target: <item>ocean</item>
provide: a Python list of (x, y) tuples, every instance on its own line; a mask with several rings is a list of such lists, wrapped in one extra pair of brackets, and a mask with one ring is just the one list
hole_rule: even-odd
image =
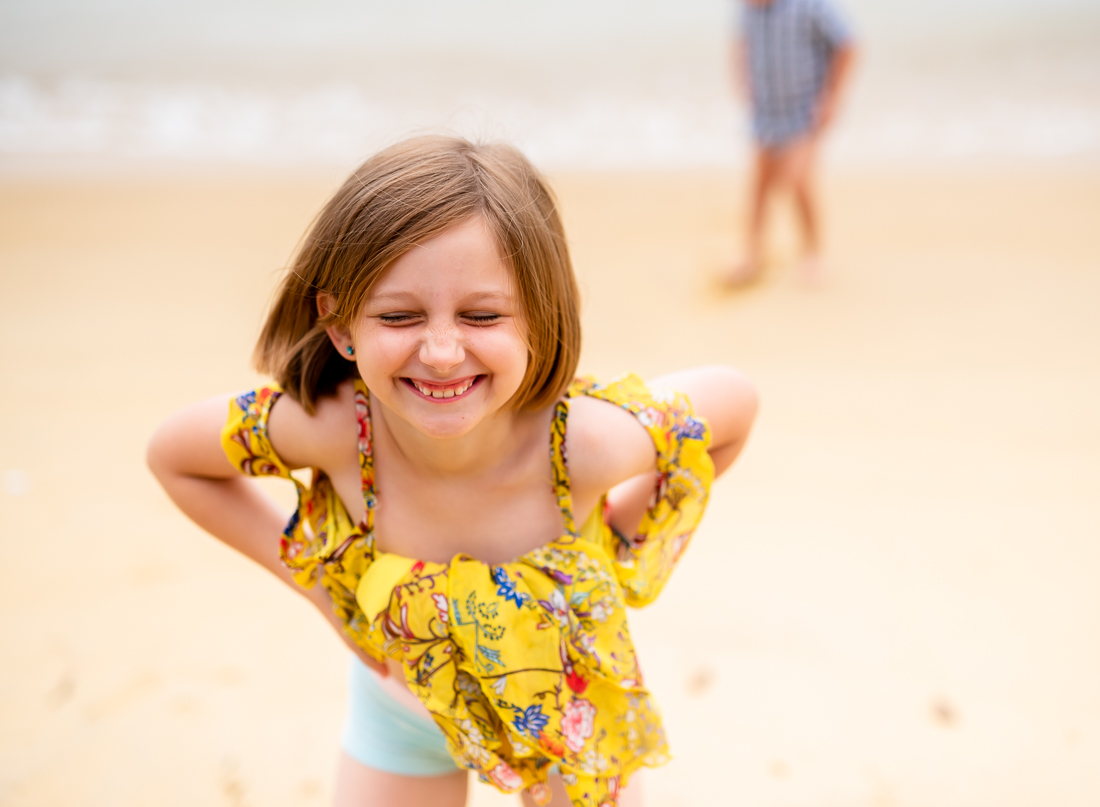
[[(670, 169), (738, 166), (748, 156), (747, 112), (734, 90), (728, 55), (740, 8), (737, 0), (555, 0), (449, 0), (409, 0), (400, 4), (368, 0), (229, 0), (220, 3), (173, 0), (5, 0), (0, 5), (0, 173), (11, 175), (79, 171), (228, 169), (346, 169), (380, 146), (412, 133), (441, 130), (511, 140), (547, 169)], [(828, 152), (839, 164), (904, 166), (937, 163), (1100, 161), (1100, 5), (1091, 0), (926, 0), (918, 5), (849, 0), (843, 3), (862, 47), (859, 72)]]

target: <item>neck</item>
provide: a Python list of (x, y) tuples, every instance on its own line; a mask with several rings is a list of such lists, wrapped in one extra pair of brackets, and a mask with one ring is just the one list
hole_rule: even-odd
[(549, 425), (542, 413), (523, 413), (512, 410), (503, 410), (482, 422), (470, 432), (454, 438), (435, 438), (424, 434), (387, 408), (371, 395), (372, 429), (375, 442), (383, 441), (394, 449), (403, 461), (414, 467), (419, 473), (437, 477), (474, 476), (484, 474), (509, 463), (508, 459), (538, 433), (549, 440)]

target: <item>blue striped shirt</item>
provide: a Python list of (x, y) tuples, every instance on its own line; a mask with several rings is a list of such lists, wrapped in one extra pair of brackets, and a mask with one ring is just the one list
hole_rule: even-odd
[(763, 5), (744, 3), (742, 23), (753, 112), (753, 129), (758, 142), (765, 146), (779, 146), (809, 132), (813, 125), (816, 106), (835, 51), (852, 40), (849, 27), (835, 6), (827, 0), (773, 0)]

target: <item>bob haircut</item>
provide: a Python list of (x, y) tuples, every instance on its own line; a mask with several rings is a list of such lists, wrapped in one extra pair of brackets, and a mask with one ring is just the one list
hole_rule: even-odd
[[(509, 404), (517, 410), (542, 408), (557, 400), (574, 378), (580, 347), (579, 295), (556, 202), (545, 180), (519, 151), (505, 144), (475, 144), (458, 137), (426, 136), (404, 140), (372, 156), (353, 173), (320, 212), (302, 242), (277, 292), (253, 355), (257, 369), (271, 376), (311, 414), (318, 397), (333, 393), (340, 382), (359, 375), (355, 363), (339, 356), (324, 328), (334, 323), (352, 328), (373, 287), (389, 266), (414, 246), (476, 216), (483, 217), (513, 273), (525, 327), (529, 357), (525, 377)], [(336, 310), (320, 318), (316, 298), (324, 292), (335, 297)]]

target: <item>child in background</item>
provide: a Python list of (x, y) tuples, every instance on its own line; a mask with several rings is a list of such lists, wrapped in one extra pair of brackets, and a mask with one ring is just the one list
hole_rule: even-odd
[(744, 0), (741, 35), (734, 53), (738, 84), (748, 90), (756, 149), (749, 208), (746, 251), (744, 260), (724, 278), (731, 286), (743, 285), (758, 279), (761, 269), (768, 197), (785, 184), (791, 187), (804, 240), (803, 275), (810, 283), (819, 280), (822, 269), (820, 226), (815, 183), (816, 158), (823, 134), (831, 124), (851, 74), (855, 51), (849, 28), (830, 0)]
[[(525, 804), (639, 805), (631, 774), (668, 758), (661, 718), (641, 679), (624, 608), (648, 604), (659, 592), (702, 516), (712, 478), (730, 466), (745, 442), (756, 408), (753, 389), (739, 372), (722, 366), (681, 371), (645, 383), (631, 375), (606, 384), (574, 377), (580, 345), (577, 289), (556, 204), (543, 179), (516, 149), (443, 137), (406, 140), (372, 157), (337, 191), (318, 217), (284, 279), (256, 348), (257, 366), (278, 382), (243, 394), (200, 402), (170, 417), (149, 444), (149, 465), (177, 505), (200, 526), (265, 567), (317, 606), (353, 652), (349, 699), (336, 786), (336, 805), (461, 807), (466, 801), (467, 769), (505, 792), (523, 791)], [(246, 477), (280, 476), (298, 486), (298, 509), (288, 520)], [(309, 487), (290, 476), (298, 468), (313, 469)]]

